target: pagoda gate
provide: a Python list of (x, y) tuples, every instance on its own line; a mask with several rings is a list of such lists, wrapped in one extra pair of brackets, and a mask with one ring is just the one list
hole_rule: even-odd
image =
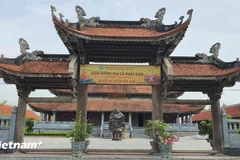
[[(84, 10), (80, 6), (76, 6), (75, 9), (77, 14), (78, 22), (74, 23), (64, 20), (64, 16), (60, 13), (59, 19), (55, 16), (56, 8), (51, 5), (52, 19), (55, 27), (59, 36), (70, 53), (66, 55), (54, 54), (46, 54), (42, 51), (38, 51), (28, 52), (29, 46), (27, 42), (21, 38), (19, 40), (21, 55), (13, 59), (6, 58), (2, 55), (0, 59), (0, 77), (4, 79), (5, 83), (16, 85), (19, 98), (18, 105), (16, 136), (16, 142), (23, 142), (26, 108), (27, 103), (35, 102), (40, 103), (56, 103), (77, 102), (76, 116), (78, 119), (80, 112), (83, 123), (87, 121), (87, 108), (88, 86), (93, 83), (98, 84), (111, 84), (152, 85), (152, 120), (163, 119), (163, 104), (191, 104), (193, 107), (197, 105), (211, 105), (212, 110), (213, 124), (214, 150), (221, 152), (223, 151), (222, 128), (220, 113), (220, 99), (223, 88), (233, 86), (235, 82), (240, 80), (240, 64), (238, 60), (233, 62), (228, 63), (224, 62), (218, 58), (218, 54), (220, 47), (220, 43), (214, 44), (210, 50), (211, 55), (209, 56), (203, 53), (199, 53), (192, 57), (174, 57), (170, 56), (173, 51), (183, 38), (192, 18), (193, 9), (187, 11), (188, 18), (184, 21), (184, 16), (179, 17), (180, 21), (170, 25), (162, 24), (166, 9), (162, 8), (156, 13), (154, 21), (147, 18), (142, 18), (138, 21), (114, 21), (102, 20), (98, 17), (85, 18), (86, 14)], [(72, 97), (38, 98), (28, 96), (31, 92), (38, 89), (72, 89)], [(201, 92), (209, 96), (209, 100), (181, 100), (167, 97), (171, 91), (178, 92)], [(136, 70), (132, 68), (140, 66), (117, 65), (119, 66), (101, 64), (97, 67), (90, 62), (103, 63), (147, 63), (150, 65)], [(105, 80), (95, 80), (99, 76), (91, 77), (98, 74), (104, 75)], [(144, 82), (140, 82), (132, 76), (145, 77)], [(154, 149), (157, 151), (157, 143), (155, 139)], [(130, 73), (125, 70), (134, 70)], [(121, 71), (122, 75), (116, 74)], [(147, 74), (144, 70), (148, 70)]]

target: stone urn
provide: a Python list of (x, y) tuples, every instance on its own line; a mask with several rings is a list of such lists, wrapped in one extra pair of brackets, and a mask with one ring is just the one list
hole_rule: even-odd
[(71, 143), (72, 151), (72, 157), (82, 157), (82, 156), (84, 152), (84, 151), (90, 143), (89, 139), (88, 141), (87, 139), (86, 141), (74, 142)]

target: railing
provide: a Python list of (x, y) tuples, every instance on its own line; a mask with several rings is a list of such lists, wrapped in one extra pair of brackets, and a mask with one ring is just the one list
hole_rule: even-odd
[(189, 123), (185, 124), (175, 123), (167, 123), (169, 127), (167, 130), (168, 131), (177, 132), (192, 131), (198, 131), (198, 124), (196, 123)]
[(240, 119), (227, 119), (225, 110), (223, 108), (222, 110), (222, 120), (223, 134), (223, 138), (224, 154), (229, 155), (240, 156), (240, 149), (239, 151), (240, 145), (240, 134), (237, 133), (237, 130), (240, 129)]
[[(0, 116), (0, 142), (14, 142), (14, 138), (15, 128), (16, 117), (17, 107), (13, 107), (12, 116)], [(0, 153), (12, 153), (13, 151), (13, 149), (2, 149), (0, 146)]]
[(75, 124), (75, 122), (67, 121), (34, 121), (33, 133), (34, 132), (52, 132), (57, 131), (55, 132), (62, 131), (68, 131), (72, 129)]
[(229, 119), (227, 120), (228, 124), (228, 132), (237, 132), (238, 129), (240, 129), (240, 119)]

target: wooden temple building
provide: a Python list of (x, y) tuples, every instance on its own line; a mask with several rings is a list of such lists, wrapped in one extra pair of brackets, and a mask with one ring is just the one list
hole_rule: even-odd
[[(88, 88), (92, 85), (142, 85), (151, 86), (151, 116), (153, 120), (158, 119), (163, 119), (164, 108), (164, 104), (188, 104), (193, 108), (199, 105), (211, 105), (212, 110), (214, 146), (214, 151), (223, 152), (222, 127), (220, 113), (220, 100), (222, 91), (224, 87), (232, 87), (240, 78), (240, 64), (238, 60), (231, 62), (224, 62), (218, 58), (220, 43), (214, 44), (210, 50), (211, 55), (199, 53), (191, 57), (174, 57), (170, 56), (173, 51), (184, 37), (191, 20), (193, 11), (192, 9), (187, 12), (188, 16), (185, 22), (183, 16), (180, 17), (180, 21), (170, 25), (163, 24), (163, 19), (166, 12), (165, 8), (160, 9), (156, 14), (154, 20), (143, 18), (137, 21), (116, 21), (102, 20), (98, 17), (85, 18), (86, 13), (80, 6), (76, 6), (75, 9), (78, 20), (75, 24), (64, 19), (63, 14), (61, 14), (59, 19), (55, 14), (56, 8), (51, 5), (52, 17), (53, 23), (59, 36), (69, 52), (67, 55), (57, 54), (46, 54), (42, 51), (38, 51), (28, 52), (29, 46), (27, 42), (21, 38), (19, 40), (21, 55), (14, 59), (5, 58), (3, 54), (0, 59), (0, 77), (4, 79), (5, 83), (11, 84), (15, 84), (19, 95), (17, 119), (16, 138), (16, 142), (23, 142), (24, 132), (24, 123), (27, 103), (76, 103), (76, 119), (81, 113), (81, 118), (83, 122), (87, 122), (87, 117), (88, 103), (90, 105), (91, 99), (88, 100)], [(71, 90), (71, 96), (58, 96), (53, 98), (45, 97), (41, 98), (29, 97), (29, 93), (39, 89), (44, 89), (55, 90), (64, 89)], [(200, 92), (208, 95), (210, 99), (204, 100), (181, 100), (174, 98), (168, 97), (170, 92)], [(134, 72), (129, 72), (134, 69), (126, 65), (120, 65), (117, 67), (102, 64), (98, 67), (99, 71), (92, 71), (88, 68), (96, 67), (91, 62), (100, 63), (145, 63), (150, 64)], [(157, 142), (154, 138), (154, 148), (157, 152)], [(114, 68), (118, 71), (103, 71), (107, 68), (110, 70)], [(101, 76), (105, 78), (101, 80), (93, 81)], [(144, 77), (143, 81), (138, 81), (138, 77)], [(142, 73), (145, 69), (149, 71), (149, 74)], [(129, 106), (131, 112), (136, 109)], [(121, 102), (115, 101), (116, 105)]]
[[(125, 123), (129, 125), (132, 131), (132, 137), (143, 137), (144, 135), (143, 127), (145, 126), (145, 122), (152, 119), (152, 105), (151, 96), (152, 90), (151, 86), (123, 85), (89, 85), (88, 90), (88, 109), (87, 118), (89, 123), (93, 124), (94, 128), (94, 136), (102, 137), (102, 132), (104, 125), (108, 125), (110, 113), (117, 107), (125, 116)], [(56, 132), (66, 131), (71, 128), (71, 123), (76, 117), (76, 103), (29, 103), (30, 107), (36, 112), (40, 112), (41, 117), (40, 121), (36, 121), (34, 125), (34, 132), (44, 131), (45, 132), (51, 132), (58, 131)], [(172, 126), (171, 129), (175, 132), (182, 132), (178, 135), (194, 135), (198, 134), (198, 126), (192, 123), (192, 115), (200, 112), (205, 107), (204, 105), (193, 107), (183, 104), (163, 104), (163, 118), (165, 122)], [(71, 90), (51, 90), (52, 93), (59, 97), (64, 96), (71, 96)], [(181, 95), (184, 92), (170, 92), (168, 97), (175, 98)]]

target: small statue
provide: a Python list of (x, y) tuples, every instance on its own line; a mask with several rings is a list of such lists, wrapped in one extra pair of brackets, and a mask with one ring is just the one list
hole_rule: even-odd
[(116, 140), (121, 141), (122, 139), (122, 133), (125, 129), (125, 123), (124, 125), (125, 117), (117, 108), (110, 114), (109, 121), (109, 130), (112, 131), (113, 137), (112, 141), (113, 140)]

